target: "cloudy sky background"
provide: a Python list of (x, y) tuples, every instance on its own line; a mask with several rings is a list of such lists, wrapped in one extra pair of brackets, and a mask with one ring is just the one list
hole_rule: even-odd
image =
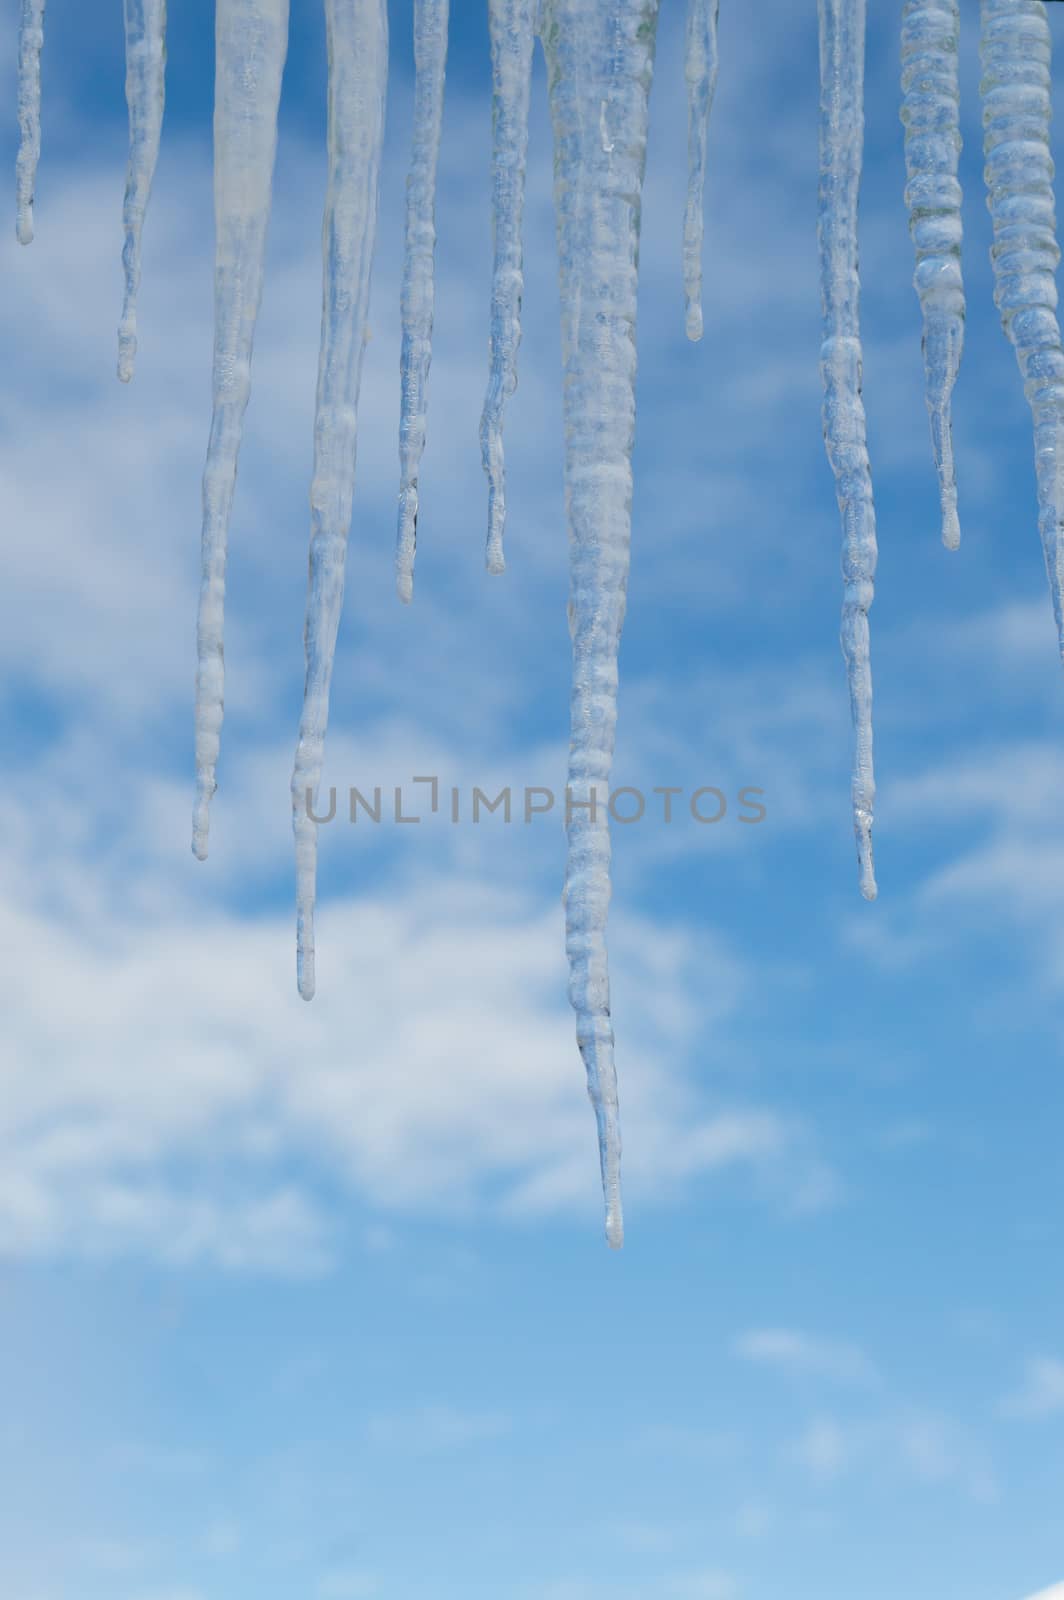
[[(874, 8), (862, 228), (867, 403), (882, 545), (873, 633), (880, 790), (877, 905), (859, 901), (848, 817), (849, 714), (837, 641), (840, 530), (819, 434), (815, 8), (778, 0), (724, 7), (708, 201), (706, 339), (686, 345), (679, 274), (685, 143), (680, 6), (663, 7), (645, 214), (633, 566), (623, 657), (617, 783), (765, 789), (766, 822), (618, 827), (610, 938), (625, 1137), (628, 1243), (618, 1258), (603, 1246), (593, 1130), (565, 996), (561, 822), (323, 828), (318, 999), (308, 1008), (295, 994), (288, 783), (299, 706), (323, 193), (324, 45), (318, 6), (294, 6), (269, 266), (230, 548), (226, 725), (209, 864), (188, 852), (194, 620), (211, 343), (210, 6), (172, 6), (166, 139), (146, 236), (139, 372), (129, 390), (113, 380), (125, 132), (120, 6), (49, 0), (37, 241), (27, 252), (4, 229), (0, 489), (6, 580), (0, 595), (8, 785), (0, 852), (5, 967), (0, 1095), (0, 1588), (10, 1600), (467, 1600), (777, 1600), (1018, 1600), (1064, 1573), (1064, 1294), (1061, 1287), (1061, 1003), (1064, 987), (1061, 688), (1037, 535), (1029, 422), (1016, 367), (992, 308), (972, 35), (964, 47), (969, 343), (956, 406), (963, 550), (940, 548), (904, 207), (895, 3)], [(412, 95), (406, 0), (392, 7), (394, 65), (345, 616), (340, 639), (327, 784), (387, 787), (426, 772), (459, 787), (564, 783), (569, 663), (549, 124), (537, 61), (520, 387), (508, 414), (509, 572), (492, 581), (481, 568), (487, 508), (476, 435), (487, 360), (490, 112), (484, 8), (457, 0), (440, 188), (437, 323), (414, 606), (393, 598), (400, 248)], [(0, 49), (13, 99), (15, 0)]]

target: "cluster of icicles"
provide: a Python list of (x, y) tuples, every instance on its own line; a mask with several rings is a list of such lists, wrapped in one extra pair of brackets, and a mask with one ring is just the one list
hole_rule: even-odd
[[(503, 407), (516, 386), (522, 291), (522, 220), (533, 47), (538, 34), (546, 56), (553, 127), (564, 374), (565, 474), (571, 560), (572, 707), (566, 922), (571, 997), (598, 1130), (609, 1244), (622, 1243), (618, 1106), (605, 939), (611, 850), (605, 805), (584, 805), (608, 786), (616, 722), (617, 665), (629, 561), (640, 206), (659, 0), (488, 0), (493, 72), (493, 279), (490, 322), (490, 375), (480, 434), (488, 491), (487, 568), (504, 570)], [(320, 780), (354, 484), (358, 401), (375, 234), (388, 59), (387, 0), (325, 0), (328, 43), (328, 185), (324, 226), (324, 294), (312, 487), (305, 696), (292, 781), (297, 880), (299, 990), (313, 997), (316, 842), (313, 801)], [(223, 709), (223, 618), (227, 536), (260, 298), (290, 0), (216, 0), (216, 312), (212, 423), (203, 487), (202, 576), (198, 628), (194, 853), (205, 858)], [(856, 738), (852, 799), (862, 894), (874, 899), (870, 623), (877, 544), (861, 385), (857, 220), (862, 158), (866, 0), (819, 0), (821, 90), (818, 230), (823, 311), (824, 434), (843, 523), (843, 640)], [(1064, 359), (1056, 316), (1056, 241), (1050, 146), (1050, 37), (1044, 0), (981, 0), (984, 128), (997, 305), (1019, 361), (1035, 424), (1040, 529), (1059, 632), (1061, 624)], [(949, 405), (962, 353), (965, 310), (960, 257), (958, 0), (905, 0), (902, 25), (902, 82), (908, 205), (923, 323), (927, 396), (947, 547), (960, 543)], [(397, 584), (402, 600), (411, 600), (433, 319), (436, 179), (444, 90), (449, 0), (413, 0), (416, 80), (403, 283)], [(160, 141), (164, 102), (165, 0), (125, 0), (130, 149), (124, 216), (125, 299), (119, 334), (119, 377), (133, 376), (142, 226)], [(688, 0), (685, 71), (689, 101), (689, 185), (683, 241), (687, 333), (701, 337), (702, 206), (709, 117), (716, 79), (718, 0)], [(44, 0), (22, 0), (19, 76), (18, 239), (29, 243), (40, 136), (39, 92)]]

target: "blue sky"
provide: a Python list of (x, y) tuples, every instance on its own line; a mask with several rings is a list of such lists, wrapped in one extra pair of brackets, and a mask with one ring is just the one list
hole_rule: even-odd
[[(1029, 422), (1017, 370), (992, 308), (972, 26), (963, 58), (969, 340), (955, 409), (964, 544), (953, 557), (939, 543), (897, 119), (898, 3), (873, 8), (862, 234), (867, 407), (882, 549), (873, 624), (879, 794), (877, 905), (860, 902), (849, 824), (849, 716), (838, 644), (840, 528), (819, 432), (815, 7), (724, 4), (708, 195), (706, 338), (686, 344), (678, 254), (686, 167), (680, 6), (663, 7), (645, 209), (633, 565), (623, 654), (617, 783), (764, 788), (766, 822), (616, 828), (611, 949), (625, 1141), (628, 1241), (619, 1257), (603, 1246), (593, 1129), (565, 996), (561, 823), (322, 829), (318, 999), (308, 1008), (295, 993), (288, 778), (298, 713), (320, 275), (325, 62), (318, 7), (295, 6), (268, 273), (230, 549), (226, 726), (209, 864), (189, 854), (194, 617), (211, 343), (210, 6), (172, 6), (166, 137), (146, 237), (138, 378), (128, 390), (113, 381), (125, 140), (120, 9), (49, 0), (37, 241), (25, 252), (3, 231), (1, 487), (7, 578), (0, 598), (8, 788), (0, 847), (0, 908), (7, 948), (0, 1106), (0, 1589), (8, 1600), (467, 1600), (897, 1600), (1018, 1600), (1064, 1578), (1064, 1294), (1061, 1287), (1062, 693), (1037, 535)], [(562, 784), (567, 733), (566, 559), (549, 134), (537, 62), (520, 387), (508, 414), (509, 572), (490, 580), (481, 567), (487, 508), (477, 440), (487, 343), (489, 102), (484, 7), (457, 0), (439, 197), (438, 316), (413, 607), (393, 598), (400, 250), (411, 91), (408, 6), (393, 6), (393, 73), (356, 498), (326, 783), (369, 788), (436, 771), (445, 785)]]

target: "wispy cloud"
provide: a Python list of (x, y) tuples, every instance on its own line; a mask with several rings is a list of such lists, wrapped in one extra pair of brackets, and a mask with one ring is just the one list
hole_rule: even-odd
[(778, 1369), (793, 1376), (809, 1376), (846, 1384), (868, 1384), (877, 1381), (877, 1369), (865, 1352), (848, 1342), (817, 1337), (798, 1330), (785, 1328), (768, 1328), (747, 1331), (735, 1338), (732, 1351), (740, 1359), (750, 1363)]
[(956, 1488), (978, 1504), (990, 1504), (998, 1498), (998, 1484), (990, 1453), (982, 1441), (952, 1418), (925, 1408), (897, 1404), (874, 1414), (842, 1417), (825, 1415), (814, 1418), (783, 1453), (790, 1462), (826, 1486), (859, 1471), (868, 1475), (900, 1474), (922, 1485)]
[(855, 1454), (855, 1443), (851, 1432), (836, 1420), (828, 1417), (813, 1419), (789, 1448), (788, 1455), (792, 1462), (820, 1482), (830, 1482), (843, 1474)]
[(433, 1404), (405, 1413), (378, 1416), (370, 1419), (365, 1430), (371, 1444), (412, 1454), (447, 1454), (501, 1438), (511, 1429), (510, 1417), (502, 1413), (470, 1411), (444, 1404)]
[(322, 1575), (318, 1581), (316, 1591), (318, 1600), (369, 1600), (382, 1592), (378, 1581), (369, 1574), (356, 1570), (336, 1568)]
[(1031, 1359), (1027, 1364), (1023, 1380), (1019, 1388), (1002, 1401), (1000, 1411), (1004, 1417), (1018, 1420), (1039, 1421), (1064, 1414), (1064, 1361), (1044, 1356)]

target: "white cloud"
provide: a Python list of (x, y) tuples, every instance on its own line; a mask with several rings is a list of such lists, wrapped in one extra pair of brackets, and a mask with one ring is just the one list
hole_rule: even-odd
[(816, 1337), (794, 1329), (770, 1328), (745, 1332), (734, 1340), (733, 1350), (738, 1357), (748, 1362), (777, 1368), (793, 1376), (819, 1377), (846, 1384), (867, 1384), (877, 1379), (875, 1366), (863, 1351), (849, 1343)]
[[(522, 872), (488, 887), (484, 855), (451, 862), (452, 840), (427, 851), (436, 866), (413, 883), (393, 867), (378, 890), (325, 901), (319, 915), (320, 997), (308, 1008), (295, 995), (289, 919), (241, 915), (231, 909), (232, 892), (254, 882), (265, 846), (236, 852), (239, 864), (201, 904), (192, 889), (211, 875), (162, 842), (176, 794), (130, 771), (124, 787), (129, 825), (111, 816), (108, 785), (89, 780), (76, 807), (41, 780), (12, 807), (0, 861), (0, 934), (21, 959), (1, 982), (7, 1022), (0, 1048), (0, 1251), (19, 1254), (151, 1254), (176, 1264), (203, 1261), (238, 1270), (321, 1271), (338, 1245), (332, 1210), (315, 1189), (338, 1179), (378, 1209), (460, 1212), (487, 1199), (514, 1220), (578, 1208), (591, 1224), (599, 1205), (593, 1128), (566, 1000), (561, 912), (528, 889)], [(699, 1176), (744, 1171), (772, 1204), (796, 1213), (833, 1200), (837, 1186), (802, 1124), (752, 1101), (709, 1104), (687, 1076), (700, 1033), (727, 1020), (747, 986), (746, 970), (715, 933), (647, 922), (620, 910), (611, 933), (630, 1198), (637, 1204), (666, 1202)], [(309, 1156), (311, 1177), (294, 1181), (287, 1162)], [(95, 843), (110, 832), (119, 848)]]
[(337, 1568), (324, 1573), (318, 1581), (316, 1590), (319, 1600), (368, 1600), (382, 1592), (376, 1579), (364, 1572)]
[(367, 1438), (374, 1445), (416, 1455), (448, 1454), (501, 1438), (510, 1430), (510, 1418), (502, 1413), (469, 1411), (444, 1404), (433, 1404), (403, 1414), (383, 1415), (371, 1418), (366, 1427)]
[(843, 1419), (827, 1415), (814, 1418), (785, 1450), (785, 1455), (797, 1468), (827, 1486), (857, 1471), (876, 1474), (899, 1473), (921, 1485), (958, 1489), (976, 1503), (986, 1505), (998, 1499), (998, 1484), (990, 1455), (983, 1443), (952, 1418), (914, 1406), (894, 1405), (875, 1414), (856, 1414)]
[(1027, 1364), (1023, 1383), (1018, 1390), (1003, 1401), (1000, 1409), (1003, 1416), (1015, 1419), (1037, 1421), (1064, 1414), (1064, 1362), (1048, 1357), (1039, 1357), (1030, 1360)]
[(794, 1463), (817, 1480), (827, 1482), (837, 1479), (849, 1465), (853, 1452), (853, 1444), (847, 1430), (832, 1418), (819, 1418), (812, 1421), (791, 1447), (789, 1453)]

